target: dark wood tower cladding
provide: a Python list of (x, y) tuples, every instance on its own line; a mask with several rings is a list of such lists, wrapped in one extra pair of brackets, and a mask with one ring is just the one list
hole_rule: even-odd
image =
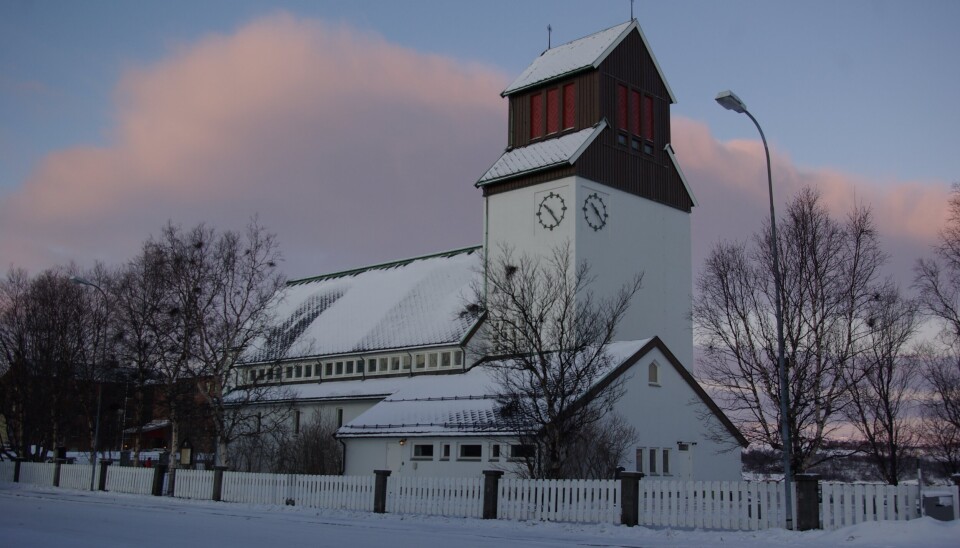
[[(674, 101), (670, 90), (636, 23), (632, 22), (606, 51), (600, 53), (595, 63), (541, 81), (504, 92), (509, 101), (508, 150), (531, 146), (595, 126), (604, 119), (608, 125), (573, 164), (559, 165), (549, 169), (521, 173), (481, 186), (486, 196), (572, 175), (577, 175), (608, 186), (688, 212), (695, 204), (670, 149), (670, 106)], [(593, 38), (588, 37), (559, 47), (574, 47)]]

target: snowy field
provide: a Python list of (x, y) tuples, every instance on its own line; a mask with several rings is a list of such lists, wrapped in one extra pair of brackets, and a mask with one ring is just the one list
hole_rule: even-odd
[(687, 531), (620, 526), (472, 520), (417, 516), (382, 515), (273, 506), (258, 506), (68, 490), (0, 483), (0, 546), (66, 546), (76, 548), (228, 546), (232, 548), (286, 546), (337, 547), (361, 548), (389, 546), (393, 548), (454, 546), (458, 548), (553, 547), (618, 547), (687, 546), (700, 548), (721, 545), (751, 548), (764, 546), (793, 547), (869, 546), (874, 547), (960, 547), (960, 521), (945, 523), (926, 518), (905, 522), (870, 523), (830, 532), (814, 531), (799, 533), (777, 530), (750, 532)]

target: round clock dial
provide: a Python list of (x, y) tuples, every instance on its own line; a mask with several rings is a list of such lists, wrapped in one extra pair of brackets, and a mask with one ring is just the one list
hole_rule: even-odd
[(550, 191), (541, 201), (538, 207), (536, 215), (541, 226), (550, 230), (552, 230), (562, 222), (567, 208), (564, 199), (558, 194)]
[(596, 193), (591, 193), (585, 200), (582, 208), (585, 219), (587, 223), (594, 231), (598, 231), (604, 227), (607, 223), (608, 213), (605, 203), (601, 197)]

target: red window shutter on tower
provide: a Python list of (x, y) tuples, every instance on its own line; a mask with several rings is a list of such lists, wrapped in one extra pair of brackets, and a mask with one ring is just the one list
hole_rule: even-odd
[(652, 97), (644, 96), (644, 128), (643, 135), (646, 139), (653, 140), (654, 138), (654, 114), (653, 101)]
[(559, 129), (559, 88), (554, 88), (547, 91), (547, 99), (546, 104), (547, 112), (546, 116), (547, 124), (547, 133), (549, 134), (556, 133)]
[(542, 102), (542, 94), (536, 93), (530, 96), (530, 137), (533, 138), (540, 137), (543, 133), (543, 121), (542, 117), (543, 113)]
[(617, 118), (616, 123), (618, 129), (626, 129), (627, 125), (627, 88), (622, 85), (617, 85)]
[(630, 126), (629, 131), (633, 134), (640, 135), (640, 102), (641, 96), (639, 92), (635, 90), (630, 90), (630, 96), (629, 121)]
[(563, 118), (562, 125), (563, 129), (573, 128), (575, 125), (575, 88), (574, 84), (568, 84), (563, 87)]

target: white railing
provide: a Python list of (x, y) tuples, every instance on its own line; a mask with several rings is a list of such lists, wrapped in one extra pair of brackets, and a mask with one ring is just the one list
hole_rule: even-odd
[(202, 499), (211, 500), (213, 485), (214, 471), (182, 469), (176, 469), (174, 483), (174, 496), (179, 498)]
[[(107, 468), (106, 491), (146, 495), (151, 494), (154, 471), (152, 468), (142, 468), (111, 466)], [(63, 477), (61, 472), (61, 486)]]
[(620, 482), (615, 480), (537, 480), (502, 478), (499, 483), (498, 504), (498, 519), (530, 520), (619, 523), (621, 515), (621, 501)]
[(918, 486), (910, 485), (855, 484), (832, 482), (821, 482), (821, 496), (820, 517), (821, 527), (825, 529), (835, 529), (868, 521), (891, 520), (907, 520), (919, 517)]
[(405, 476), (399, 476), (388, 480), (386, 508), (388, 513), (410, 513), (459, 517), (482, 517), (483, 497), (483, 479), (478, 477), (470, 478), (444, 478)]
[(367, 511), (373, 511), (375, 476), (324, 476), (296, 475), (292, 477), (295, 483), (294, 496), (296, 505), (316, 508)]
[(22, 462), (19, 479), (20, 483), (52, 486), (54, 477), (55, 464), (51, 463), (44, 463)]
[(60, 487), (63, 488), (83, 490), (87, 490), (90, 488), (91, 468), (90, 464), (62, 464), (60, 475)]

